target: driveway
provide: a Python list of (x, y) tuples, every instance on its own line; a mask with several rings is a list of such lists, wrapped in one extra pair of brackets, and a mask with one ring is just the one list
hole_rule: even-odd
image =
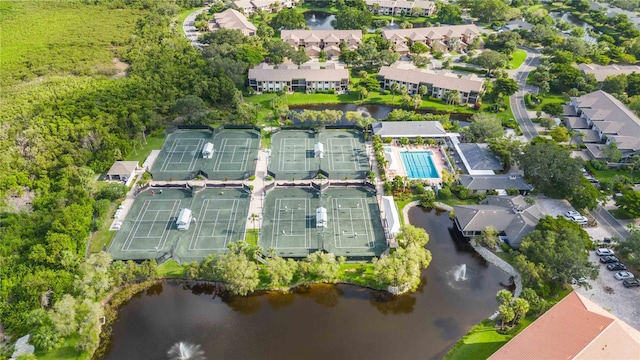
[[(553, 217), (562, 216), (568, 211), (574, 209), (567, 200), (561, 199), (554, 199), (543, 197), (535, 197), (536, 202), (541, 212), (545, 215), (549, 215)], [(598, 225), (594, 227), (584, 227), (584, 229), (587, 233), (594, 241), (606, 238), (610, 238), (614, 236), (618, 236), (615, 231), (613, 231), (607, 222), (602, 220), (597, 216), (595, 216), (595, 210), (590, 213), (597, 219)]]
[(616, 280), (614, 276), (615, 271), (609, 271), (605, 265), (600, 265), (599, 261), (599, 257), (595, 255), (595, 251), (591, 251), (589, 255), (590, 261), (598, 264), (600, 268), (600, 273), (596, 279), (587, 281), (591, 287), (591, 289), (573, 285), (575, 291), (584, 296), (626, 322), (636, 329), (640, 330), (640, 307), (638, 306), (640, 295), (640, 288), (626, 288), (622, 285), (622, 281)]
[(509, 98), (511, 108), (515, 119), (519, 125), (524, 137), (529, 140), (538, 135), (534, 125), (531, 120), (531, 116), (528, 112), (525, 105), (524, 97), (527, 92), (537, 92), (537, 89), (526, 84), (526, 80), (530, 72), (537, 67), (540, 61), (540, 55), (539, 51), (532, 49), (524, 48), (527, 54), (527, 57), (525, 61), (518, 69), (509, 71), (508, 72), (513, 79), (517, 82), (519, 89), (516, 93)]
[(182, 25), (185, 35), (191, 42), (192, 46), (205, 46), (205, 44), (198, 42), (198, 38), (200, 34), (195, 27), (195, 20), (196, 16), (204, 11), (209, 9), (208, 6), (197, 10), (188, 15), (185, 19)]

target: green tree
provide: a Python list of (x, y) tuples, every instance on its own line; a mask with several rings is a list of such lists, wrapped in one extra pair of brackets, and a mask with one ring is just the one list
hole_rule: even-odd
[(504, 96), (510, 96), (514, 94), (518, 91), (518, 85), (516, 81), (510, 78), (498, 78), (495, 82), (493, 88), (493, 94), (501, 94)]
[(493, 138), (488, 140), (489, 148), (501, 161), (502, 165), (504, 169), (508, 169), (515, 164), (517, 156), (522, 150), (522, 143), (514, 137), (510, 136), (511, 137), (505, 137)]
[(530, 305), (526, 299), (520, 298), (516, 298), (518, 299), (514, 299), (512, 303), (512, 307), (514, 312), (514, 316), (513, 323), (516, 324), (522, 319), (525, 317), (528, 312), (530, 308)]
[(458, 24), (462, 22), (462, 16), (462, 11), (459, 5), (453, 4), (443, 4), (439, 10), (437, 14), (438, 18), (438, 21), (444, 24)]
[(76, 331), (78, 327), (78, 324), (76, 320), (76, 299), (72, 296), (66, 293), (59, 301), (54, 304), (53, 311), (49, 312), (49, 317), (58, 334), (63, 337), (67, 337)]
[(415, 54), (419, 55), (424, 53), (428, 53), (430, 49), (429, 48), (428, 46), (423, 43), (419, 42), (415, 42), (414, 44), (410, 46), (410, 51)]
[(310, 60), (310, 57), (308, 56), (303, 48), (299, 48), (297, 51), (293, 51), (289, 56), (292, 62), (296, 64), (296, 65), (300, 65)]
[(495, 51), (490, 50), (486, 50), (476, 57), (477, 58), (472, 59), (474, 63), (486, 69), (490, 72), (496, 69), (504, 67), (507, 63), (508, 59), (505, 55)]
[(488, 113), (477, 113), (472, 116), (472, 122), (470, 126), (464, 129), (464, 135), (471, 141), (477, 141), (482, 142), (488, 139), (501, 137), (504, 133), (501, 121), (496, 115)]
[(173, 107), (173, 112), (178, 115), (186, 117), (188, 119), (194, 118), (205, 113), (207, 110), (207, 106), (205, 102), (200, 97), (193, 95), (188, 95), (184, 97), (179, 99), (178, 99)]
[(563, 110), (562, 104), (556, 103), (545, 103), (541, 108), (544, 112), (553, 117), (556, 117), (562, 114)]
[(624, 191), (622, 196), (617, 197), (615, 200), (616, 206), (623, 210), (630, 216), (633, 218), (637, 218), (640, 217), (640, 191), (628, 189), (629, 190)]
[(594, 210), (597, 206), (599, 201), (604, 199), (604, 195), (592, 184), (584, 176), (580, 180), (579, 184), (574, 187), (572, 191), (568, 196), (571, 203), (576, 209), (587, 209)]
[(570, 137), (569, 135), (569, 131), (566, 127), (562, 126), (557, 126), (550, 130), (549, 134), (553, 140), (559, 143), (561, 142), (565, 142), (569, 141)]
[(276, 288), (288, 285), (291, 281), (297, 270), (298, 265), (296, 261), (292, 259), (288, 259), (286, 260), (277, 256), (270, 257), (265, 260), (265, 265), (264, 269), (269, 280), (270, 286)]
[(499, 233), (495, 227), (488, 225), (482, 230), (481, 235), (477, 238), (478, 242), (484, 245), (493, 250), (497, 247), (500, 241), (498, 237)]
[(305, 275), (319, 281), (331, 282), (336, 281), (340, 267), (345, 261), (344, 257), (336, 258), (334, 254), (330, 253), (325, 253), (318, 251), (307, 256), (303, 262), (299, 264), (300, 271)]
[(235, 294), (244, 296), (254, 291), (259, 283), (259, 279), (258, 268), (256, 264), (249, 260), (248, 256), (242, 252), (229, 251), (229, 253), (220, 256), (215, 260), (214, 267), (214, 272), (218, 278), (225, 282), (229, 290)]
[(370, 11), (366, 10), (362, 10), (355, 8), (351, 7), (347, 7), (338, 12), (336, 16), (334, 28), (338, 29), (342, 29), (346, 30), (353, 29), (359, 29), (366, 28), (370, 27), (372, 20), (372, 15)]
[(616, 252), (619, 257), (626, 260), (625, 263), (631, 268), (633, 267), (640, 270), (640, 231), (636, 230), (632, 230), (630, 236), (626, 240), (618, 242), (615, 247)]
[(616, 163), (620, 161), (622, 158), (622, 154), (618, 148), (617, 144), (614, 142), (610, 142), (609, 144), (601, 148), (601, 150), (604, 156), (608, 162)]
[(390, 86), (390, 91), (392, 95), (392, 104), (394, 103), (395, 95), (399, 94), (400, 88), (398, 84), (399, 83), (393, 82)]
[(582, 176), (581, 172), (582, 164), (579, 160), (573, 159), (570, 155), (569, 150), (554, 143), (539, 142), (526, 145), (523, 153), (519, 158), (520, 167), (524, 170), (525, 177), (537, 190), (550, 196), (561, 197), (570, 194), (575, 184), (579, 184)]
[(429, 189), (423, 192), (420, 197), (420, 205), (425, 208), (430, 209), (431, 209), (435, 207), (435, 193), (434, 191)]
[(306, 26), (306, 22), (303, 14), (299, 12), (294, 9), (283, 9), (274, 16), (271, 21), (271, 27), (274, 29), (285, 29), (289, 30), (298, 29), (302, 29)]

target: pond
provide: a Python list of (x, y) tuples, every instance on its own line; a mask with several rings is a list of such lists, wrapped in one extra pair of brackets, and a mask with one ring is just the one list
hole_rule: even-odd
[[(342, 112), (345, 113), (351, 111), (358, 111), (365, 117), (371, 117), (375, 119), (385, 119), (389, 114), (392, 111), (400, 108), (398, 107), (386, 105), (368, 104), (328, 104), (326, 105), (304, 105), (298, 106), (292, 105), (288, 107), (293, 111), (314, 110), (318, 111), (327, 109), (344, 111)], [(460, 126), (464, 127), (469, 125), (468, 121), (470, 114), (451, 113), (449, 118), (453, 121), (456, 120), (460, 122)], [(351, 125), (352, 123), (343, 117), (342, 120), (336, 124), (340, 125)], [(418, 110), (414, 112), (423, 114), (432, 113), (436, 113), (436, 112), (424, 110)], [(293, 123), (300, 123), (295, 118)]]
[(222, 295), (215, 287), (199, 286), (189, 288), (179, 285), (162, 283), (135, 297), (120, 309), (118, 321), (114, 324), (112, 340), (106, 359), (115, 360), (140, 359), (166, 359), (169, 348), (180, 341), (199, 344), (207, 359), (441, 359), (452, 345), (474, 325), (494, 312), (497, 307), (495, 295), (509, 280), (509, 276), (477, 255), (454, 228), (447, 212), (426, 211), (414, 207), (409, 213), (412, 224), (426, 228), (430, 235), (428, 247), (434, 257), (429, 268), (423, 271), (422, 285), (417, 293), (394, 297), (382, 292), (346, 285), (317, 285), (298, 289), (290, 294), (264, 292), (245, 297)]
[(330, 13), (319, 11), (308, 11), (304, 13), (307, 26), (308, 26), (313, 30), (333, 30), (334, 28), (331, 21), (335, 20), (336, 16)]
[(593, 30), (593, 27), (589, 24), (585, 22), (571, 14), (567, 12), (550, 12), (549, 14), (557, 21), (564, 21), (569, 23), (573, 27), (579, 27), (584, 29), (585, 33), (583, 39), (585, 42), (594, 44), (597, 43), (597, 39), (593, 37), (589, 34), (589, 30)]

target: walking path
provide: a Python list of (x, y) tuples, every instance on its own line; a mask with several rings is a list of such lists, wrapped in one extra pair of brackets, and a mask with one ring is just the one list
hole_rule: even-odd
[(185, 36), (191, 41), (191, 46), (197, 46), (201, 47), (206, 45), (199, 42), (198, 39), (200, 33), (195, 27), (195, 19), (198, 15), (204, 11), (209, 11), (207, 10), (211, 7), (209, 6), (202, 8), (197, 10), (188, 15), (185, 19), (182, 25)]

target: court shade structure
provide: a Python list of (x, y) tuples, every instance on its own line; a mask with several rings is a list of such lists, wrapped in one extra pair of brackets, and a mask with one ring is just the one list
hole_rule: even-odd
[(178, 216), (176, 221), (176, 225), (178, 230), (188, 230), (191, 222), (193, 218), (192, 216), (192, 212), (191, 210), (187, 208), (182, 208)]
[(316, 142), (314, 148), (314, 153), (315, 157), (320, 158), (324, 158), (324, 146), (322, 142)]
[(207, 142), (204, 146), (202, 153), (203, 158), (210, 159), (213, 157), (214, 151), (214, 147), (213, 143), (209, 142)]
[(326, 228), (328, 223), (327, 210), (327, 209), (323, 207), (319, 207), (316, 211), (316, 227), (319, 228)]

